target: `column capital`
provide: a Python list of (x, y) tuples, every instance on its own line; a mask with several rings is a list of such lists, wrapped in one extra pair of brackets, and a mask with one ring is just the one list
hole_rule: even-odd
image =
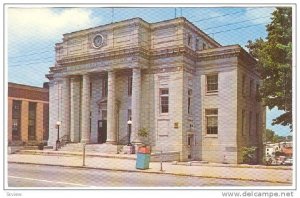
[(113, 74), (117, 71), (113, 69), (110, 69), (106, 71), (108, 72), (106, 73), (111, 74)]

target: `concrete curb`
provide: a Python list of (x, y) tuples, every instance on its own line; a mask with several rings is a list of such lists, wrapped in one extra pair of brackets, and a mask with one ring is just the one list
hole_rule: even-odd
[[(265, 169), (282, 170), (293, 170), (292, 167), (288, 167), (270, 166), (251, 165), (232, 165), (226, 164), (228, 165), (218, 164), (202, 164), (192, 163), (191, 167), (192, 166), (199, 166), (214, 167), (218, 167), (235, 168), (246, 168), (261, 169)], [(187, 166), (189, 166), (191, 165), (179, 163), (175, 165)]]
[[(207, 163), (209, 164), (192, 163), (192, 166), (197, 166), (216, 167), (239, 168), (245, 168), (264, 169), (284, 170), (293, 170), (292, 167), (286, 166), (273, 166), (253, 165), (246, 165), (241, 164), (241, 165), (221, 164), (215, 164)], [(16, 154), (29, 155), (43, 155), (48, 156), (46, 155), (53, 156), (82, 156), (82, 153), (76, 152), (67, 152), (59, 151), (61, 152), (46, 151), (26, 150), (24, 150)], [(119, 155), (110, 155), (91, 153), (86, 153), (86, 157), (99, 157), (106, 158), (119, 159), (136, 160), (136, 157), (130, 157)], [(175, 165), (186, 166), (191, 166), (186, 164), (182, 162), (180, 162)]]
[(22, 164), (41, 165), (51, 166), (64, 167), (72, 168), (91, 169), (106, 170), (113, 171), (132, 172), (144, 173), (155, 174), (165, 174), (179, 176), (184, 176), (195, 177), (204, 178), (217, 179), (236, 180), (248, 181), (259, 182), (265, 182), (281, 184), (292, 184), (292, 182), (273, 181), (256, 179), (235, 178), (227, 178), (208, 176), (202, 176), (190, 174), (177, 173), (163, 172), (152, 171), (144, 170), (132, 170), (120, 169), (104, 168), (88, 166), (76, 166), (53, 164), (36, 163), (28, 162), (22, 162), (8, 161), (8, 163), (15, 164)]

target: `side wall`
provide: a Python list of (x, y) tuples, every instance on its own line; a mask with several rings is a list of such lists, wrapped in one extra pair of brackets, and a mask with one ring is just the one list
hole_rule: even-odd
[[(211, 162), (226, 163), (237, 163), (237, 139), (236, 137), (237, 131), (236, 127), (237, 123), (236, 111), (237, 113), (237, 71), (236, 66), (237, 62), (235, 57), (230, 58), (200, 62), (199, 67), (197, 71), (197, 75), (200, 76), (200, 83), (202, 88), (201, 93), (201, 101), (202, 106), (201, 119), (203, 124), (201, 129), (202, 135), (202, 145), (201, 149), (202, 153), (202, 160)], [(206, 124), (205, 109), (218, 108), (218, 135), (207, 134), (206, 129)], [(206, 75), (210, 74), (218, 74), (218, 93), (206, 93)]]
[[(238, 109), (237, 113), (238, 121), (238, 126), (237, 124), (238, 132), (238, 148), (239, 152), (238, 159), (238, 163), (243, 163), (242, 148), (245, 147), (250, 147), (252, 146), (257, 147), (257, 162), (260, 163), (262, 162), (263, 151), (262, 140), (264, 129), (264, 123), (263, 119), (265, 119), (265, 111), (262, 106), (261, 102), (257, 101), (256, 96), (256, 85), (260, 85), (259, 77), (248, 69), (240, 65), (239, 64), (238, 73), (238, 92), (237, 90), (238, 101), (237, 105)], [(250, 91), (250, 82), (252, 79), (252, 87)], [(243, 75), (245, 80), (244, 83), (244, 89), (243, 86)], [(244, 122), (242, 114), (243, 110), (244, 112)], [(259, 120), (257, 124), (257, 119)]]

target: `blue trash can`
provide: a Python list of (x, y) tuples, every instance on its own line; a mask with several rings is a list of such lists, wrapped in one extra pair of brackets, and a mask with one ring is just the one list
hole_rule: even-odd
[(144, 151), (143, 149), (139, 149), (138, 154), (137, 152), (136, 167), (138, 169), (149, 169), (150, 159), (150, 152), (148, 151)]

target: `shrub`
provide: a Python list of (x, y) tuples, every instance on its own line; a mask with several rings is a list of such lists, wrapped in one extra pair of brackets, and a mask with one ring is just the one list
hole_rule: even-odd
[(243, 147), (242, 149), (243, 163), (252, 164), (256, 163), (255, 162), (255, 152), (257, 148), (258, 147), (251, 146), (253, 147)]

